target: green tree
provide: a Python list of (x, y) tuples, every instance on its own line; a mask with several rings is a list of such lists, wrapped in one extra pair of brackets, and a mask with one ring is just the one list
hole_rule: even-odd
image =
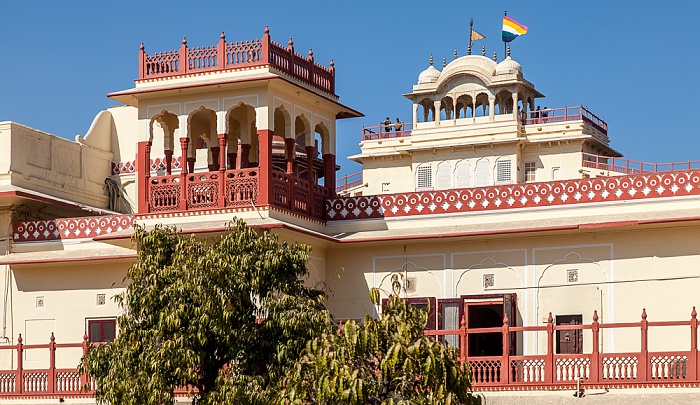
[[(425, 336), (423, 332), (427, 321), (426, 313), (409, 305), (399, 297), (400, 284), (395, 277), (393, 281), (394, 294), (390, 295), (380, 317), (376, 319), (366, 315), (362, 324), (351, 321), (331, 333), (326, 333), (309, 342), (305, 351), (292, 372), (286, 377), (278, 397), (279, 403), (290, 404), (476, 404), (481, 402), (479, 397), (472, 395), (471, 386), (471, 373), (468, 365), (459, 361), (459, 356), (456, 350)], [(373, 303), (379, 304), (379, 292), (375, 288), (370, 293)]]
[[(195, 402), (200, 404), (233, 403), (267, 404), (271, 402), (278, 383), (293, 365), (310, 339), (335, 329), (330, 316), (323, 305), (323, 292), (305, 286), (303, 280), (307, 274), (309, 246), (280, 243), (276, 237), (267, 233), (258, 234), (238, 220), (230, 231), (216, 240), (206, 241), (183, 235), (172, 228), (158, 227), (149, 233), (137, 226), (133, 240), (138, 247), (138, 257), (127, 273), (128, 287), (115, 299), (125, 312), (118, 319), (119, 334), (114, 342), (92, 347), (82, 360), (80, 369), (90, 375), (95, 383), (98, 402), (114, 404), (157, 404), (172, 403), (173, 391), (179, 387), (187, 387)], [(264, 322), (257, 322), (258, 315), (268, 319)]]

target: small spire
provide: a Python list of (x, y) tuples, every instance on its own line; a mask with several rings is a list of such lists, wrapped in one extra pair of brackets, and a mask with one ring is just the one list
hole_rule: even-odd
[(54, 332), (51, 332), (50, 342), (51, 340), (51, 342), (55, 342), (55, 339)]
[(334, 68), (334, 61), (331, 57), (330, 61), (330, 65), (329, 63), (330, 68)]
[(443, 68), (446, 67), (447, 63), (446, 61), (446, 57), (443, 57), (443, 65), (442, 63)]
[(290, 37), (288, 42), (288, 46), (290, 47), (293, 47), (293, 40), (291, 36)]
[(548, 323), (552, 323), (553, 321), (552, 313), (550, 312), (549, 311), (548, 322)]
[(140, 45), (140, 49), (142, 52), (145, 48), (144, 44), (142, 41)]
[(453, 54), (453, 58), (456, 59), (457, 59), (458, 55), (457, 48), (455, 48)]
[(264, 34), (268, 35), (269, 33), (269, 28), (267, 24), (264, 31)]
[(471, 43), (468, 47), (467, 54), (470, 55), (472, 54), (472, 50)]
[(646, 310), (647, 309), (643, 308), (642, 317), (643, 320), (646, 320), (647, 319), (647, 315)]
[(188, 44), (187, 43), (187, 41), (186, 36), (183, 36), (182, 43), (184, 45)]
[(308, 54), (309, 59), (313, 59), (313, 52), (312, 48), (310, 48)]
[(507, 57), (510, 57), (511, 55), (511, 48), (509, 44), (507, 47)]
[(494, 62), (497, 62), (497, 51), (494, 51), (493, 58)]
[(695, 306), (694, 305), (691, 313), (691, 316), (694, 320), (697, 316), (697, 314)]
[(223, 30), (222, 31), (220, 37), (221, 40), (225, 40), (225, 34)]
[(430, 66), (433, 66), (433, 56), (431, 53), (430, 56), (429, 62)]
[(486, 53), (485, 46), (482, 45), (482, 56), (486, 56)]
[(503, 324), (504, 325), (508, 325), (509, 320), (507, 314), (504, 313)]
[(594, 322), (598, 322), (599, 318), (597, 312), (597, 310), (594, 310), (593, 319)]

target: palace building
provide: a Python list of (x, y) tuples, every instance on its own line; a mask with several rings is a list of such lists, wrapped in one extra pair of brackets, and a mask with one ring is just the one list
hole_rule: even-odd
[(610, 145), (615, 130), (584, 106), (536, 107), (544, 96), (524, 77), (527, 70), (509, 56), (457, 55), (440, 70), (431, 65), (421, 72), (406, 97), (406, 121), (367, 126), (355, 119), (361, 152), (347, 158), (363, 165), (361, 174), (335, 178), (345, 156), (336, 146), (336, 120), (364, 117), (357, 109), (344, 105), (335, 93), (336, 74), (332, 60), (327, 66), (295, 50), (293, 42), (275, 43), (266, 28), (261, 39), (229, 42), (223, 34), (215, 45), (192, 47), (184, 40), (178, 49), (149, 54), (143, 44), (138, 55), (138, 74), (133, 87), (107, 95), (122, 105), (99, 112), (86, 134), (71, 141), (12, 122), (0, 122), (0, 279), (2, 286), (2, 330), (0, 334), (0, 398), (54, 398), (90, 396), (78, 390), (86, 379), (74, 369), (88, 342), (110, 341), (118, 332), (115, 319), (121, 311), (110, 298), (123, 290), (125, 273), (137, 256), (130, 239), (135, 225), (173, 225), (185, 232), (209, 237), (224, 232), (234, 216), (243, 219), (253, 228), (276, 233), (284, 240), (312, 245), (309, 282), (329, 289), (328, 307), (339, 321), (382, 312), (368, 298), (372, 287), (388, 292), (392, 274), (399, 274), (407, 301), (430, 312), (427, 333), (457, 348), (473, 367), (476, 387), (483, 390), (585, 387), (699, 386), (696, 307), (700, 277), (700, 162), (648, 163), (627, 159)]

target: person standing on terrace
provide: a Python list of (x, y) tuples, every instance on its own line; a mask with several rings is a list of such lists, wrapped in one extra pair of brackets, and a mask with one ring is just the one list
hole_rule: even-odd
[(394, 125), (394, 131), (399, 132), (401, 132), (402, 127), (402, 123), (400, 122), (399, 118), (396, 118), (396, 123)]
[(392, 131), (392, 125), (391, 121), (389, 117), (386, 117), (385, 121), (383, 123), (385, 130), (386, 134), (387, 133)]

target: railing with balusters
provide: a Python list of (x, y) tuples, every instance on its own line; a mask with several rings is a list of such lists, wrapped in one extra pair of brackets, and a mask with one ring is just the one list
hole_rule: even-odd
[[(668, 386), (700, 386), (699, 364), (697, 340), (698, 320), (694, 306), (689, 321), (647, 321), (646, 309), (642, 311), (641, 322), (599, 324), (597, 310), (593, 315), (593, 322), (588, 325), (554, 325), (551, 312), (546, 326), (510, 326), (506, 316), (502, 327), (472, 329), (466, 328), (466, 320), (462, 319), (461, 328), (456, 330), (426, 330), (426, 335), (444, 339), (445, 336), (458, 335), (459, 339), (460, 358), (471, 366), (475, 387), (480, 390), (497, 390), (501, 389), (518, 390), (558, 388), (571, 388), (579, 384), (583, 387), (617, 387)], [(688, 350), (649, 351), (649, 327), (685, 327), (689, 328)], [(600, 351), (602, 330), (624, 329), (639, 329), (640, 352), (605, 353)], [(589, 353), (571, 354), (556, 354), (554, 340), (557, 331), (579, 331), (588, 330), (591, 334), (591, 349)], [(547, 333), (547, 353), (532, 355), (511, 355), (511, 334), (534, 332)], [(469, 341), (471, 336), (486, 333), (501, 333), (503, 356), (469, 356)], [(627, 346), (634, 346), (634, 342), (626, 341)]]

